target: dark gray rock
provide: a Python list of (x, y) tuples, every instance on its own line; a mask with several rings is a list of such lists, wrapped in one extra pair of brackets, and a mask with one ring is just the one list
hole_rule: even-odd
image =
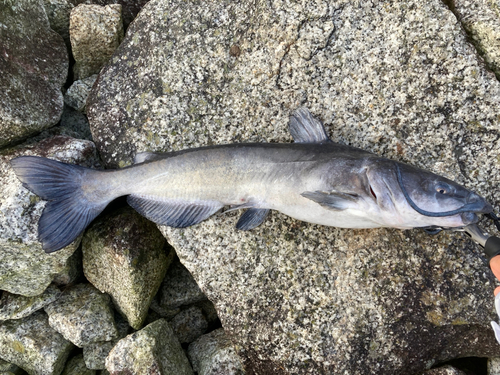
[(423, 372), (421, 375), (466, 375), (466, 373), (452, 366), (447, 365), (449, 366), (446, 366), (440, 367)]
[(42, 0), (21, 0), (17, 1), (1, 1), (0, 6), (0, 22), (2, 29), (0, 36), (0, 43), (2, 50), (0, 57), (0, 131), (0, 148), (13, 142), (17, 142), (54, 125), (58, 123), (62, 113), (63, 105), (63, 98), (61, 89), (66, 80), (69, 62), (65, 44), (61, 36), (51, 29), (44, 9)]
[(141, 328), (152, 300), (157, 292), (175, 253), (170, 247), (165, 250), (165, 240), (155, 225), (130, 208), (126, 208), (102, 218), (94, 223), (87, 231), (83, 239), (83, 264), (85, 276), (97, 289), (110, 295), (116, 308), (128, 321), (131, 326), (136, 329)]
[(178, 260), (175, 260), (168, 270), (164, 280), (163, 281), (159, 294), (160, 297), (159, 304), (161, 308), (172, 310), (181, 306), (185, 306), (206, 300), (206, 296), (202, 292), (190, 273)]
[(160, 319), (119, 341), (110, 353), (106, 360), (106, 368), (112, 375), (123, 374), (162, 374), (191, 375), (193, 374), (190, 364), (178, 340), (174, 334), (168, 322), (164, 319)]
[(22, 369), (15, 365), (0, 359), (0, 374), (5, 375), (22, 375), (26, 373), (22, 370)]
[(64, 339), (63, 336), (50, 327), (45, 313), (39, 311), (26, 318), (17, 320), (11, 320), (0, 323), (0, 357), (5, 360), (14, 364), (24, 369), (31, 375), (59, 375), (62, 371), (69, 354), (73, 346), (70, 342)]
[(110, 304), (110, 300), (109, 296), (100, 292), (90, 284), (77, 284), (77, 285), (67, 288), (61, 296), (54, 302), (46, 306), (45, 310), (49, 316), (49, 322), (52, 327), (77, 346), (82, 347), (100, 341), (108, 341), (117, 338), (118, 334)]
[(192, 342), (205, 333), (208, 327), (208, 322), (204, 316), (201, 308), (194, 306), (182, 311), (174, 317), (170, 323), (173, 329), (181, 344)]
[(40, 296), (28, 297), (12, 294), (8, 292), (3, 292), (0, 299), (0, 321), (14, 319), (18, 319), (26, 317), (30, 315), (34, 312), (55, 301), (61, 294), (60, 290), (55, 285), (50, 285)]
[(96, 371), (87, 368), (84, 361), (83, 356), (82, 354), (79, 354), (68, 361), (61, 375), (95, 375)]
[(89, 77), (76, 81), (69, 87), (64, 96), (64, 100), (67, 105), (81, 112), (84, 112), (88, 95), (92, 86), (97, 78), (96, 74)]
[(31, 155), (47, 157), (60, 161), (87, 166), (94, 166), (98, 163), (95, 147), (92, 142), (74, 139), (67, 136), (56, 136), (35, 142), (4, 150), (0, 154), (0, 179), (2, 187), (0, 191), (0, 260), (0, 289), (26, 296), (36, 296), (41, 294), (53, 280), (60, 278), (59, 282), (70, 281), (79, 272), (73, 267), (76, 260), (72, 256), (79, 244), (79, 239), (60, 251), (53, 254), (46, 254), (37, 240), (38, 222), (46, 203), (23, 187), (10, 166), (10, 160), (16, 157), (24, 155)]
[(188, 356), (195, 372), (199, 375), (240, 375), (245, 374), (242, 360), (238, 355), (233, 345), (225, 334), (224, 330), (220, 328), (200, 337), (194, 342), (189, 345)]
[[(290, 114), (302, 104), (323, 121), (332, 140), (432, 170), (476, 190), (498, 208), (500, 200), (498, 177), (500, 84), (482, 62), (452, 12), (440, 0), (380, 3), (339, 1), (257, 2), (192, 2), (152, 0), (129, 27), (125, 41), (101, 73), (90, 96), (87, 111), (96, 144), (107, 166), (127, 166), (138, 151), (167, 151), (207, 145), (246, 141), (291, 142), (287, 127)], [(216, 307), (227, 336), (237, 344), (248, 370), (257, 373), (339, 374), (410, 373), (426, 370), (436, 363), (460, 356), (497, 356), (500, 350), (491, 333), (489, 321), (495, 317), (492, 296), (493, 282), (480, 249), (458, 233), (443, 233), (433, 238), (419, 231), (379, 230), (342, 230), (298, 222), (275, 212), (261, 226), (247, 233), (234, 230), (238, 214), (216, 215), (194, 227), (183, 229), (162, 228), (186, 268)]]

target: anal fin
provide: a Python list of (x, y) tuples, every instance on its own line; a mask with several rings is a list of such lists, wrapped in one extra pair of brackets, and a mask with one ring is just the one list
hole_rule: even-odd
[(253, 229), (258, 226), (263, 222), (269, 211), (269, 209), (250, 208), (242, 214), (235, 227), (240, 230), (249, 230)]
[(127, 203), (143, 216), (157, 224), (161, 225), (165, 225), (177, 228), (183, 228), (197, 224), (209, 217), (219, 210), (222, 206), (219, 202), (213, 201), (190, 201), (168, 200), (160, 200), (150, 196), (131, 195), (127, 197)]

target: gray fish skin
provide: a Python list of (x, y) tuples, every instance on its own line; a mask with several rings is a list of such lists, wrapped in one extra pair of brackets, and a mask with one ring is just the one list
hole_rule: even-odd
[[(434, 226), (446, 228), (462, 227), (477, 221), (476, 213), (489, 213), (493, 208), (480, 196), (449, 180), (429, 172), (387, 159), (356, 148), (333, 143), (327, 138), (321, 125), (306, 109), (299, 109), (292, 118), (290, 128), (296, 142), (291, 144), (234, 144), (200, 148), (164, 154), (141, 153), (137, 159), (143, 163), (117, 170), (99, 171), (73, 166), (43, 158), (23, 157), (13, 159), (11, 163), (19, 178), (27, 188), (49, 201), (39, 223), (39, 239), (47, 252), (55, 251), (71, 243), (112, 199), (126, 195), (130, 205), (147, 218), (159, 224), (181, 227), (197, 224), (225, 206), (251, 209), (243, 223), (238, 223), (239, 228), (250, 229), (261, 223), (269, 209), (279, 211), (298, 220), (325, 225), (346, 228), (364, 228), (391, 227), (403, 229)], [(444, 217), (432, 217), (421, 214), (411, 207), (403, 193), (396, 174), (396, 162), (399, 167), (404, 187), (411, 198), (421, 209), (436, 213), (456, 210), (465, 206), (471, 210)]]

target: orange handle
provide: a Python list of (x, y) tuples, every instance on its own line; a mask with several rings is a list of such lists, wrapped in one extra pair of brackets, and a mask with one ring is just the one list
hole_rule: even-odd
[[(500, 280), (500, 255), (498, 255), (491, 258), (490, 263), (490, 267), (493, 273), (498, 280)], [(500, 287), (497, 287), (494, 291), (494, 295), (496, 296), (500, 291)]]

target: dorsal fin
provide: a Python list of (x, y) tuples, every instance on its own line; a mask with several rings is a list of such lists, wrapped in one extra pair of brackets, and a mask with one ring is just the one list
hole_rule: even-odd
[(313, 116), (306, 107), (301, 107), (296, 110), (290, 119), (289, 127), (291, 135), (296, 143), (314, 143), (331, 142), (327, 135), (323, 126), (319, 120), (313, 117)]

